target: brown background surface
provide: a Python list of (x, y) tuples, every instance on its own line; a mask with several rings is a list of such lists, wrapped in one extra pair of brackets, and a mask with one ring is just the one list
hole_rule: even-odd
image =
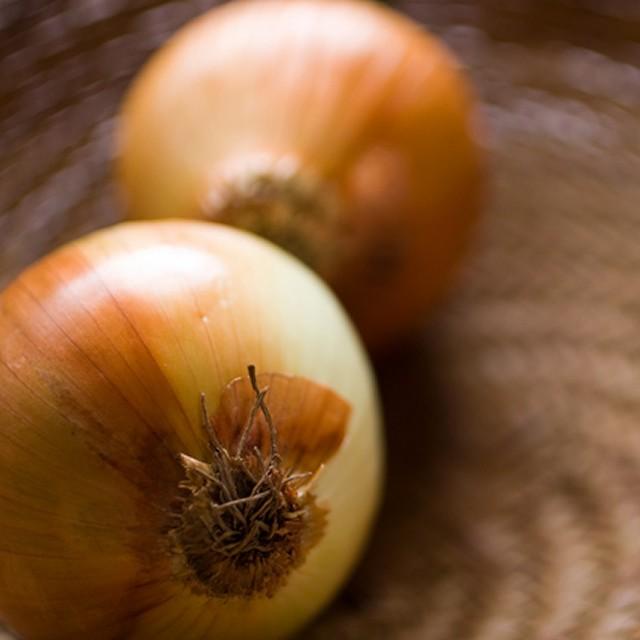
[[(388, 428), (389, 472), (386, 501), (370, 548), (358, 572), (333, 607), (301, 636), (307, 638), (430, 640), (632, 640), (640, 637), (640, 4), (634, 0), (451, 0), (403, 1), (398, 6), (444, 38), (468, 66), (482, 97), (492, 164), (492, 195), (489, 211), (458, 289), (414, 342), (377, 364)], [(11, 1), (0, 3), (0, 284), (5, 283), (18, 269), (60, 242), (117, 219), (108, 177), (112, 118), (123, 90), (143, 59), (183, 22), (213, 3), (109, 0)]]

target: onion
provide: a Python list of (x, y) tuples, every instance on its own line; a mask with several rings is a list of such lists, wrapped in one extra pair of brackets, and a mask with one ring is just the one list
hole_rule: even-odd
[(26, 271), (0, 295), (0, 618), (26, 639), (58, 639), (185, 638), (263, 639), (288, 637), (320, 609), (346, 579), (366, 539), (379, 496), (382, 451), (376, 393), (368, 362), (348, 320), (326, 287), (297, 261), (264, 241), (228, 227), (195, 222), (164, 221), (124, 224), (66, 246)]
[(483, 157), (476, 139), (474, 99), (455, 59), (432, 37), (405, 17), (377, 4), (356, 0), (238, 1), (212, 10), (181, 30), (141, 71), (124, 103), (117, 133), (117, 173), (129, 216), (134, 218), (191, 217), (228, 223), (265, 236), (301, 258), (332, 286), (344, 303), (369, 347), (387, 346), (414, 327), (447, 286), (466, 249), (481, 204), (483, 189)]

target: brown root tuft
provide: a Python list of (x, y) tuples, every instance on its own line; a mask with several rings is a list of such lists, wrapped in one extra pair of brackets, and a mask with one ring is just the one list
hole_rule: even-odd
[[(268, 389), (258, 389), (254, 366), (249, 366), (249, 374), (255, 394), (255, 401), (248, 420), (242, 429), (236, 450), (231, 452), (223, 446), (208, 415), (205, 398), (201, 397), (203, 425), (209, 435), (212, 462), (203, 462), (182, 453), (181, 460), (186, 476), (181, 483), (169, 537), (178, 566), (178, 573), (198, 592), (224, 598), (233, 597), (272, 596), (286, 581), (288, 574), (302, 563), (308, 550), (321, 534), (325, 523), (325, 514), (315, 503), (315, 497), (304, 489), (312, 473), (297, 473), (284, 469), (279, 451), (277, 430), (265, 401)], [(269, 456), (265, 456), (259, 447), (248, 448), (247, 443), (258, 412), (262, 413), (268, 425), (271, 440)]]

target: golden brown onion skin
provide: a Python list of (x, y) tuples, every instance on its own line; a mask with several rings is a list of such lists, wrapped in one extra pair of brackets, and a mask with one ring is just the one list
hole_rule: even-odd
[[(327, 602), (348, 574), (365, 540), (379, 494), (382, 455), (375, 390), (367, 360), (344, 313), (321, 281), (297, 261), (266, 242), (229, 227), (189, 221), (127, 223), (68, 245), (25, 272), (0, 295), (0, 619), (30, 640), (166, 639), (255, 639), (287, 637)], [(234, 397), (240, 398), (236, 378), (246, 375), (248, 363), (272, 381), (274, 418), (302, 404), (288, 376), (296, 376), (331, 389), (349, 408), (329, 417), (334, 435), (339, 417), (349, 415), (342, 437), (321, 438), (322, 418), (309, 425), (299, 413), (295, 430), (283, 423), (281, 449), (285, 465), (292, 451), (306, 472), (318, 466), (317, 452), (299, 450), (317, 440), (331, 456), (311, 488), (325, 520), (318, 542), (272, 597), (219, 599), (196, 591), (178, 576), (166, 533), (179, 482), (185, 479), (180, 454), (205, 462), (211, 457), (199, 399), (204, 392), (211, 415), (225, 415), (222, 442), (233, 440)], [(303, 413), (322, 417), (327, 410), (307, 401)], [(300, 429), (310, 429), (306, 439)]]
[[(136, 218), (175, 217), (216, 218), (208, 204), (221, 176), (258, 158), (264, 166), (294, 166), (337, 203), (338, 219), (326, 233), (300, 227), (313, 251), (300, 251), (299, 243), (280, 242), (305, 260), (328, 281), (345, 304), (369, 347), (387, 346), (418, 323), (428, 307), (444, 292), (463, 256), (480, 209), (484, 187), (483, 156), (476, 138), (475, 101), (457, 62), (438, 41), (409, 20), (387, 8), (369, 2), (349, 0), (247, 0), (214, 9), (184, 28), (155, 56), (137, 78), (123, 106), (118, 133), (117, 172), (129, 215)], [(238, 223), (260, 233), (269, 225)]]

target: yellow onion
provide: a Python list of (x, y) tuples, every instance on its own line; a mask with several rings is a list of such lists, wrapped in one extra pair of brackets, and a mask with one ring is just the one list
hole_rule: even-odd
[(229, 227), (195, 222), (162, 221), (125, 224), (68, 245), (23, 273), (0, 297), (0, 619), (26, 639), (92, 640), (129, 638), (178, 639), (267, 639), (289, 636), (322, 607), (343, 582), (363, 545), (378, 499), (381, 470), (381, 446), (375, 388), (367, 359), (344, 313), (326, 287), (306, 268), (271, 244)]
[(447, 285), (466, 248), (479, 209), (483, 187), (482, 154), (476, 141), (474, 99), (455, 59), (438, 42), (410, 20), (385, 7), (359, 0), (237, 1), (203, 15), (180, 31), (141, 71), (123, 105), (117, 136), (117, 171), (129, 216), (139, 218), (184, 216), (225, 222), (262, 234), (303, 259), (335, 289), (370, 347), (385, 346), (414, 326)]

